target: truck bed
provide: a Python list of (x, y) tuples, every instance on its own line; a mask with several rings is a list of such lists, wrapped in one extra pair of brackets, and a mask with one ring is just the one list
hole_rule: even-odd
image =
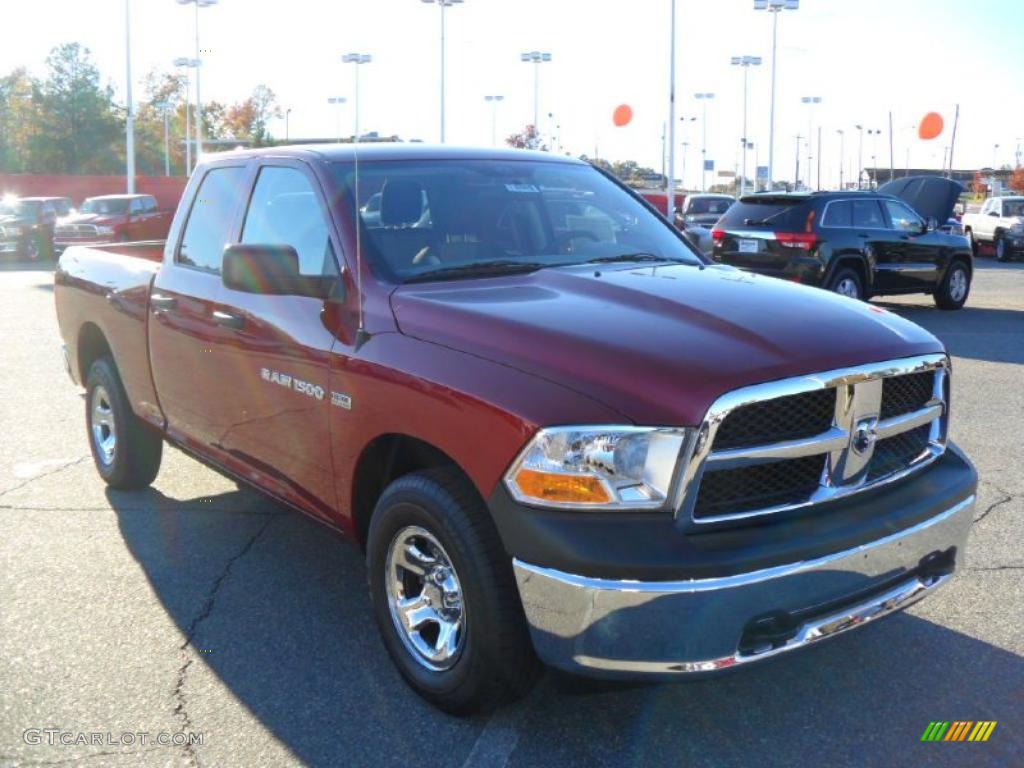
[(125, 390), (136, 413), (159, 427), (163, 426), (150, 372), (147, 343), (147, 322), (150, 288), (162, 261), (164, 244), (161, 240), (98, 246), (72, 246), (62, 254), (54, 274), (55, 307), (61, 332), (67, 343), (66, 350), (69, 372), (76, 383), (83, 384), (87, 371), (82, 370), (80, 352), (103, 337), (109, 342), (114, 357), (118, 362)]

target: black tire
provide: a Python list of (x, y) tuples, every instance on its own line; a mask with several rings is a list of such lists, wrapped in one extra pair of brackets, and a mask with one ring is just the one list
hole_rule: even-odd
[(973, 257), (978, 257), (979, 251), (979, 247), (977, 242), (974, 237), (973, 231), (969, 228), (965, 230), (965, 235), (968, 240), (972, 253)]
[(995, 236), (993, 244), (995, 257), (998, 262), (1004, 263), (1010, 260), (1011, 254), (1011, 250), (1003, 233), (999, 232)]
[(40, 235), (33, 233), (29, 233), (26, 237), (24, 244), (24, 255), (27, 260), (32, 261), (40, 261), (43, 257), (44, 250), (42, 245)]
[[(453, 467), (414, 472), (392, 482), (381, 495), (373, 514), (367, 538), (368, 578), (374, 613), (384, 644), (404, 679), (420, 696), (446, 712), (462, 715), (485, 711), (526, 692), (534, 680), (539, 666), (533, 651), (511, 563), (482, 499), (469, 481)], [(398, 627), (397, 609), (393, 616), (389, 594), (389, 549), (414, 529), (425, 530), (441, 547), (455, 573), (460, 592), (461, 634), (458, 647), (443, 669), (431, 669), (410, 645), (408, 632)]]
[[(860, 300), (865, 300), (866, 296), (863, 281), (861, 275), (855, 270), (851, 268), (845, 267), (837, 270), (829, 282), (827, 288), (831, 291), (846, 296)], [(855, 291), (856, 295), (854, 294), (846, 291)]]
[[(109, 358), (105, 357), (93, 361), (86, 378), (86, 415), (87, 435), (97, 471), (109, 486), (122, 490), (140, 489), (150, 485), (158, 473), (162, 457), (162, 438), (146, 426), (132, 411), (115, 365)], [(109, 444), (102, 437), (112, 435), (114, 439), (110, 452), (103, 447)]]
[[(965, 262), (957, 260), (952, 263), (933, 295), (937, 307), (942, 310), (957, 310), (963, 307), (970, 293), (972, 274), (971, 270)], [(957, 273), (961, 273), (966, 284), (959, 287)]]

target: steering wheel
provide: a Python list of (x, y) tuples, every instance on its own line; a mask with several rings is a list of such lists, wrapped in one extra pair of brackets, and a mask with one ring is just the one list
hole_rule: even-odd
[(575, 229), (569, 230), (563, 233), (556, 238), (555, 243), (560, 252), (573, 253), (568, 248), (574, 239), (581, 238), (585, 238), (595, 242), (600, 242), (600, 238), (595, 234), (588, 230)]

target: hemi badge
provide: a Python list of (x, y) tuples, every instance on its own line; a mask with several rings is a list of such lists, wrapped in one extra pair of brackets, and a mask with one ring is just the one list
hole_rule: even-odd
[(351, 411), (352, 402), (350, 396), (340, 393), (331, 391), (331, 404)]

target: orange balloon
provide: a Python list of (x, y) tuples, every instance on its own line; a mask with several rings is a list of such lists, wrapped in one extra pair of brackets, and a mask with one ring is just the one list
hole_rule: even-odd
[(633, 119), (633, 111), (631, 107), (625, 103), (616, 107), (613, 113), (613, 122), (615, 126), (622, 127), (628, 124)]
[(919, 137), (924, 140), (929, 140), (934, 139), (942, 133), (944, 126), (942, 116), (935, 112), (929, 112), (924, 117), (920, 123), (918, 129)]

